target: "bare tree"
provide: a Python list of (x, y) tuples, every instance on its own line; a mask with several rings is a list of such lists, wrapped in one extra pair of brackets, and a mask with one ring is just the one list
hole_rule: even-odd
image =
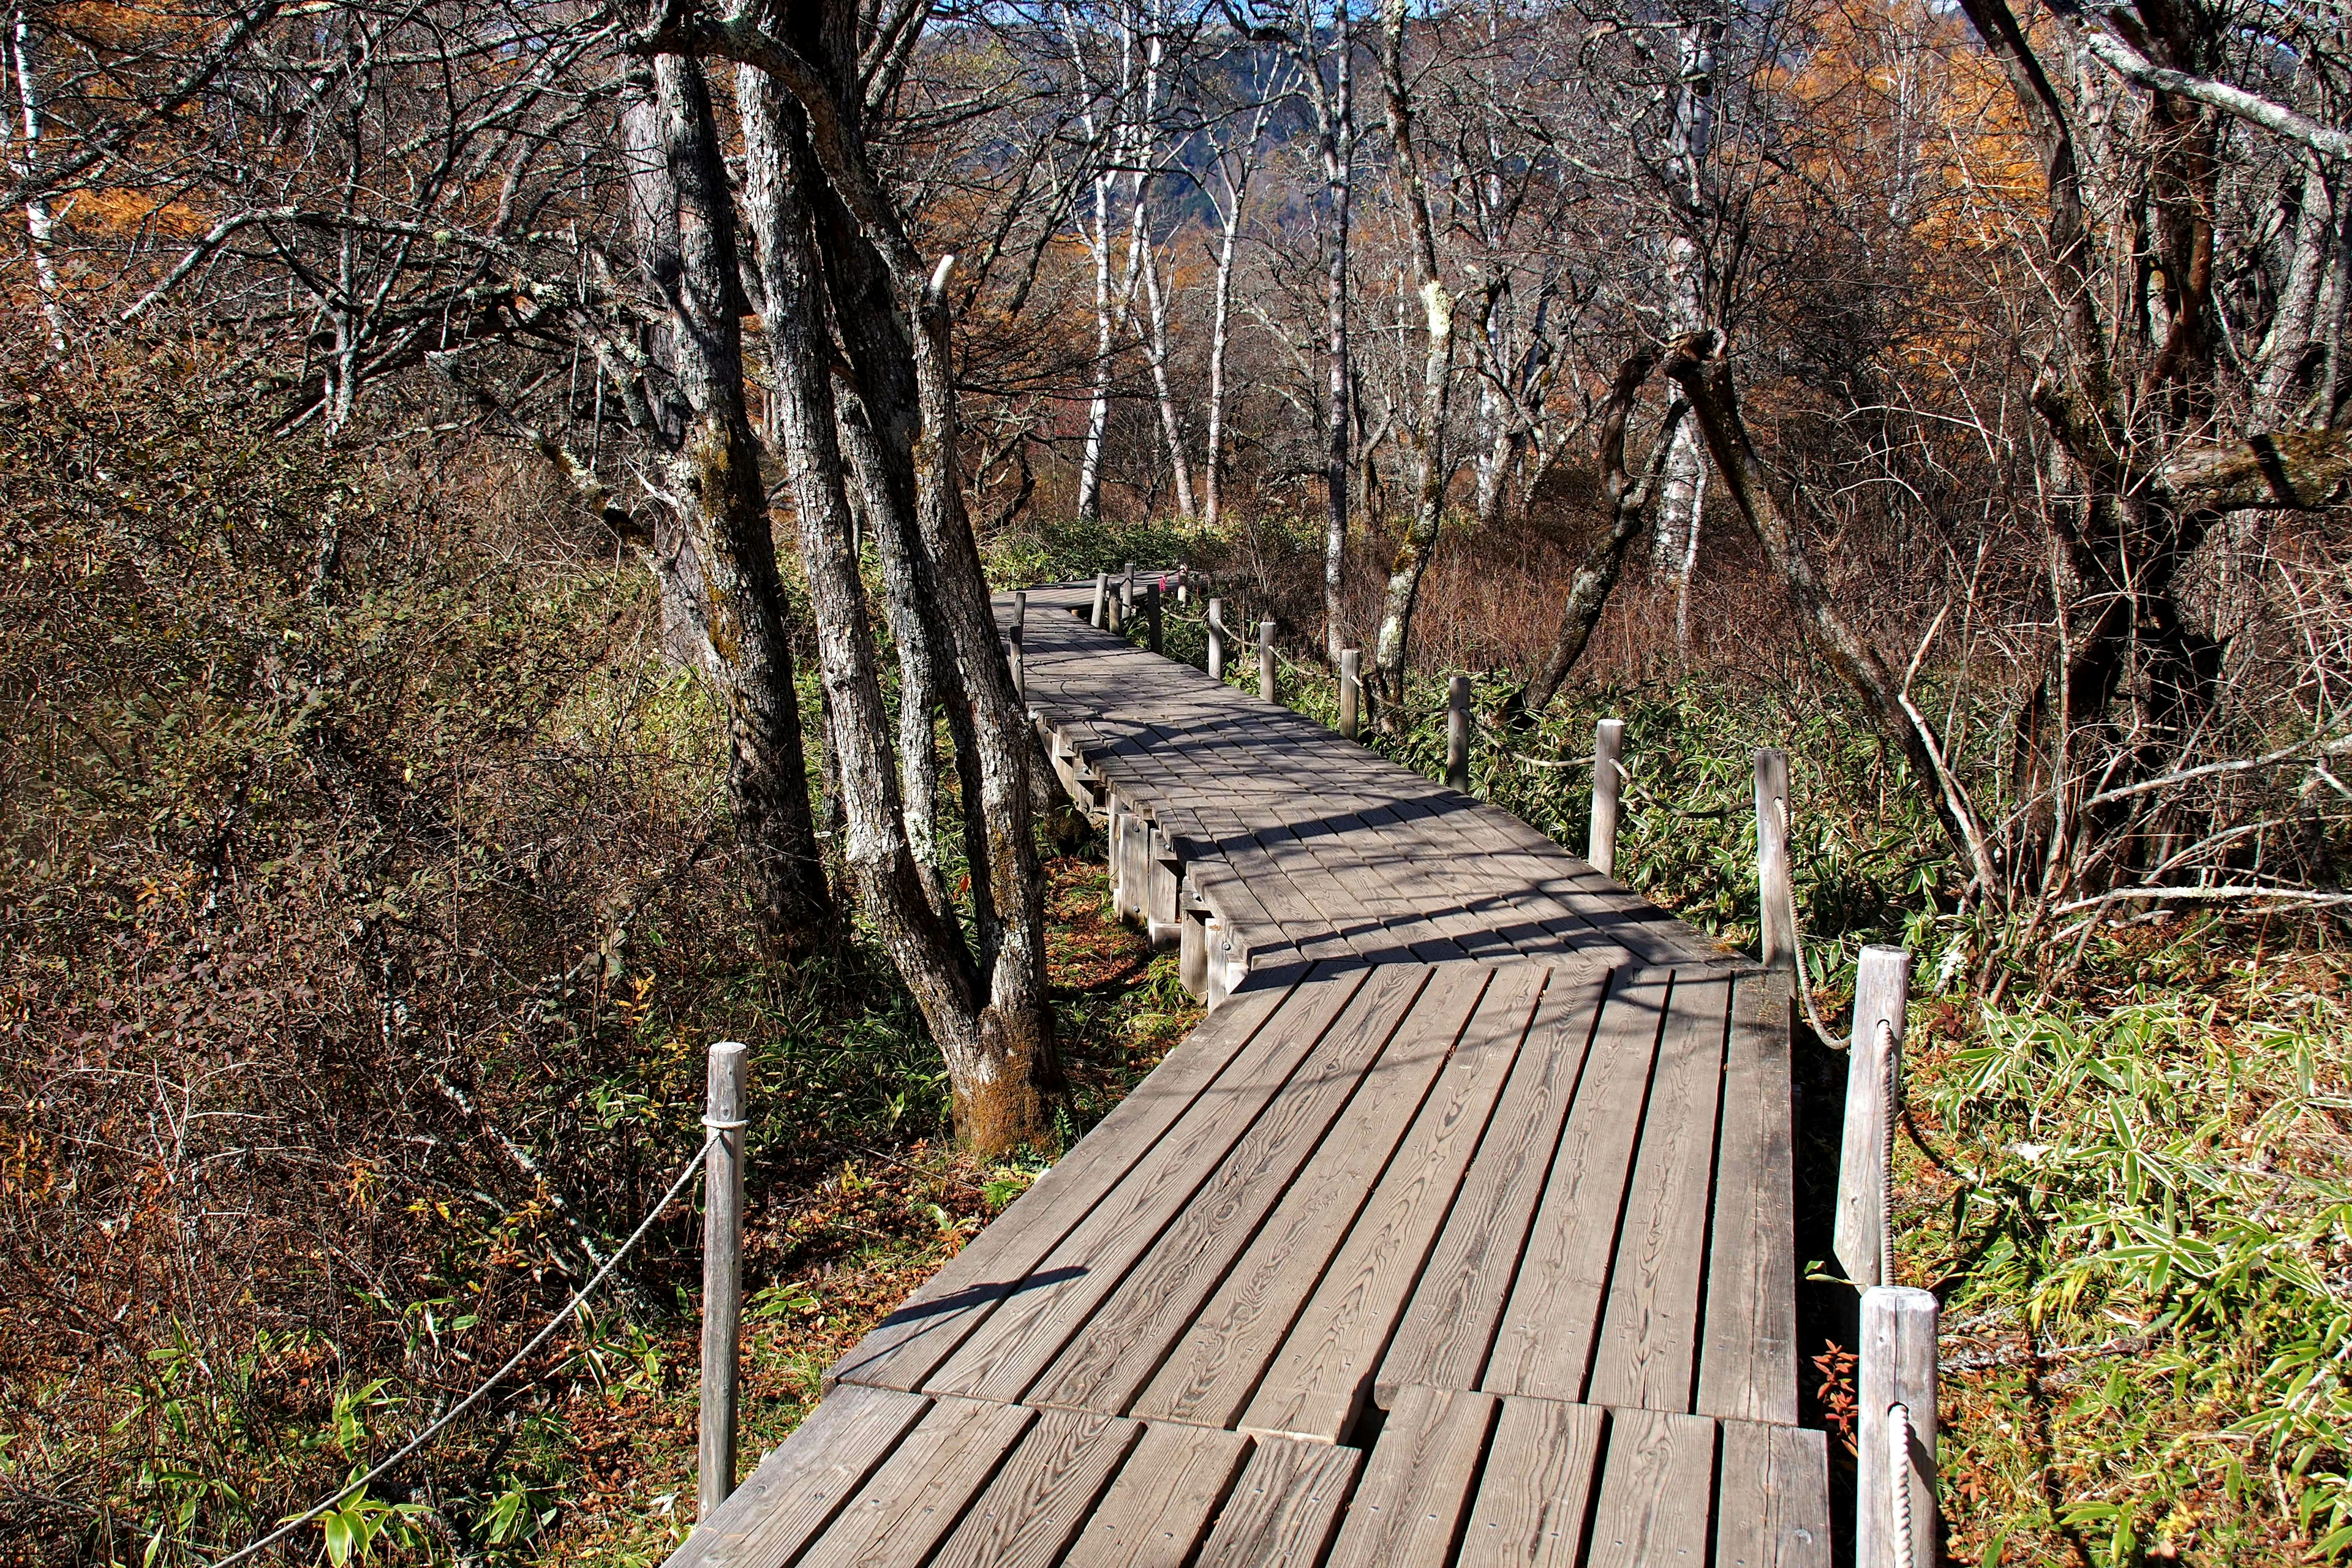
[(1388, 580), (1370, 683), (1381, 727), (1394, 730), (1402, 709), (1412, 617), (1429, 557), (1437, 542), (1454, 468), (1447, 444), (1453, 371), (1454, 299), (1443, 279), (1425, 172), (1414, 135), (1412, 91), (1405, 72), (1407, 7), (1403, 0), (1391, 0), (1386, 16), (1381, 62), (1388, 134), (1409, 220), (1413, 281), (1423, 312), (1425, 353), (1412, 415), (1415, 476), (1413, 507)]

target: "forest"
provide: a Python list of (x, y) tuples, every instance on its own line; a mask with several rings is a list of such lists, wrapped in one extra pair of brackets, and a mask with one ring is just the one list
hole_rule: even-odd
[[(773, 1445), (817, 1402), (824, 1368), (1036, 1179), (1202, 1018), (1175, 966), (1111, 910), (1100, 837), (1056, 796), (1008, 667), (990, 595), (1140, 564), (1214, 586), (1233, 624), (1275, 623), (1285, 701), (1328, 722), (1342, 652), (1361, 651), (1366, 745), (1437, 777), (1450, 677), (1473, 683), (1472, 792), (1582, 852), (1595, 720), (1626, 721), (1620, 879), (1733, 950), (1759, 940), (1750, 754), (1789, 750), (1801, 968), (1824, 1040), (1840, 1028), (1866, 942), (1913, 955), (1896, 1268), (1943, 1303), (1941, 1503), (1952, 1563), (2307, 1563), (2352, 1552), (2352, 21), (2314, 0), (9, 0), (0, 83), (0, 1564), (660, 1563), (693, 1525), (699, 1226), (672, 1183), (701, 1141), (704, 1051), (750, 1044), (744, 1441)], [(1851, 1475), (1854, 1345), (1832, 1315), (1808, 1329), (1801, 1394)], [(1799, 1061), (1800, 1109), (1840, 1093), (1842, 1057)], [(1798, 1194), (1835, 1180), (1836, 1150), (1800, 1137)], [(1204, 629), (1175, 616), (1166, 651), (1204, 664)], [(1808, 1291), (1852, 1291), (1811, 1252)]]

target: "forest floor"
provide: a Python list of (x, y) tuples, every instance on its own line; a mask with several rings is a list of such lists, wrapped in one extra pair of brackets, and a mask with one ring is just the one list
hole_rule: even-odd
[[(1043, 1150), (1013, 1163), (980, 1163), (937, 1138), (918, 1138), (848, 1152), (833, 1170), (809, 1177), (749, 1175), (741, 1446), (744, 1474), (796, 1426), (819, 1398), (824, 1370), (953, 1255), (1050, 1163)], [(546, 1544), (540, 1563), (656, 1564), (682, 1541), (694, 1515), (698, 1320), (676, 1314), (607, 1380), (577, 1381), (551, 1414), (564, 1436), (546, 1469)], [(1116, 919), (1101, 859), (1067, 856), (1047, 861), (1049, 982), (1069, 1094), (1059, 1126), (1064, 1141), (1084, 1134), (1200, 1020), (1201, 1011), (1176, 982), (1173, 955), (1154, 954), (1140, 932)]]

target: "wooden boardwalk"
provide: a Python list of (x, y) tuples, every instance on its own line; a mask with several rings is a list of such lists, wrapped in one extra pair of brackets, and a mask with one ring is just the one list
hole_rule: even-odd
[(1187, 976), (1216, 1003), (1208, 1019), (1067, 1156), (832, 1370), (820, 1408), (672, 1559), (673, 1568), (986, 1564), (1801, 1564), (1830, 1563), (1823, 1434), (1797, 1426), (1787, 996), (1780, 981), (1713, 946), (1523, 826), (1318, 727), (1071, 618), (1091, 588), (1032, 591), (1025, 644), (1029, 701), (1065, 785), (1108, 826), (1122, 902), (1185, 952)]

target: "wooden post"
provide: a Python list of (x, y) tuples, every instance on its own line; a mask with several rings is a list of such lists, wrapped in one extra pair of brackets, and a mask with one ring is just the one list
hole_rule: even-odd
[(1205, 921), (1203, 932), (1206, 947), (1204, 968), (1204, 998), (1207, 1008), (1214, 1009), (1230, 995), (1234, 976), (1231, 961), (1232, 940), (1229, 924), (1222, 916), (1212, 914)]
[(1262, 619), (1258, 625), (1258, 638), (1259, 695), (1262, 700), (1272, 703), (1277, 700), (1276, 658), (1273, 641), (1276, 625), (1272, 619)]
[(1181, 867), (1173, 846), (1164, 830), (1152, 824), (1144, 837), (1145, 884), (1142, 900), (1143, 923), (1152, 949), (1162, 952), (1175, 950), (1180, 946), (1183, 923)]
[(1767, 749), (1755, 752), (1754, 782), (1758, 842), (1761, 960), (1767, 968), (1792, 969), (1798, 961), (1788, 835), (1788, 763), (1785, 752)]
[(1107, 573), (1098, 573), (1096, 580), (1092, 609), (1092, 626), (1102, 628), (1106, 623), (1106, 605), (1108, 585), (1108, 576)]
[(1016, 702), (1023, 711), (1026, 712), (1024, 644), (1026, 602), (1026, 592), (1015, 592), (1013, 596), (1013, 608), (1009, 635), (1010, 668), (1016, 692)]
[(1127, 563), (1121, 589), (1121, 603), (1123, 611), (1130, 616), (1136, 605), (1138, 592), (1138, 563), (1132, 561)]
[(1907, 1010), (1908, 953), (1901, 948), (1868, 945), (1862, 950), (1857, 969), (1832, 1248), (1849, 1280), (1863, 1288), (1895, 1284), (1883, 1262), (1890, 1247), (1891, 1217), (1885, 1208), (1895, 1121), (1901, 1110), (1896, 1092)]
[(1189, 568), (1186, 564), (1180, 563), (1176, 571), (1176, 602), (1181, 606), (1189, 603)]
[(1207, 997), (1210, 961), (1207, 927), (1208, 910), (1188, 877), (1179, 886), (1179, 906), (1181, 927), (1179, 942), (1179, 973), (1181, 982), (1190, 994), (1200, 999)]
[(1223, 677), (1224, 651), (1224, 630), (1222, 620), (1222, 599), (1213, 597), (1207, 601), (1208, 661), (1207, 673), (1213, 680), (1222, 681)]
[(1147, 584), (1144, 594), (1149, 632), (1149, 650), (1156, 655), (1163, 653), (1163, 615), (1160, 588), (1157, 583)]
[(1447, 756), (1445, 780), (1448, 786), (1465, 794), (1469, 792), (1470, 679), (1465, 675), (1456, 674), (1450, 679), (1448, 697)]
[(1602, 719), (1596, 722), (1593, 784), (1587, 858), (1603, 876), (1613, 877), (1622, 788), (1623, 778), (1620, 762), (1624, 724), (1617, 719)]
[[(1863, 1295), (1858, 1372), (1856, 1568), (1935, 1568), (1940, 1545), (1936, 1489), (1937, 1424), (1937, 1301), (1925, 1289), (1880, 1286)], [(1897, 1490), (1907, 1490), (1906, 1510)]]
[(1344, 739), (1354, 740), (1358, 738), (1360, 723), (1360, 650), (1345, 648), (1342, 652), (1339, 692), (1339, 731)]
[(698, 1462), (698, 1522), (707, 1522), (734, 1489), (740, 1317), (746, 1047), (734, 1041), (712, 1045), (708, 1058), (706, 1127), (717, 1134), (705, 1159), (704, 1279)]

